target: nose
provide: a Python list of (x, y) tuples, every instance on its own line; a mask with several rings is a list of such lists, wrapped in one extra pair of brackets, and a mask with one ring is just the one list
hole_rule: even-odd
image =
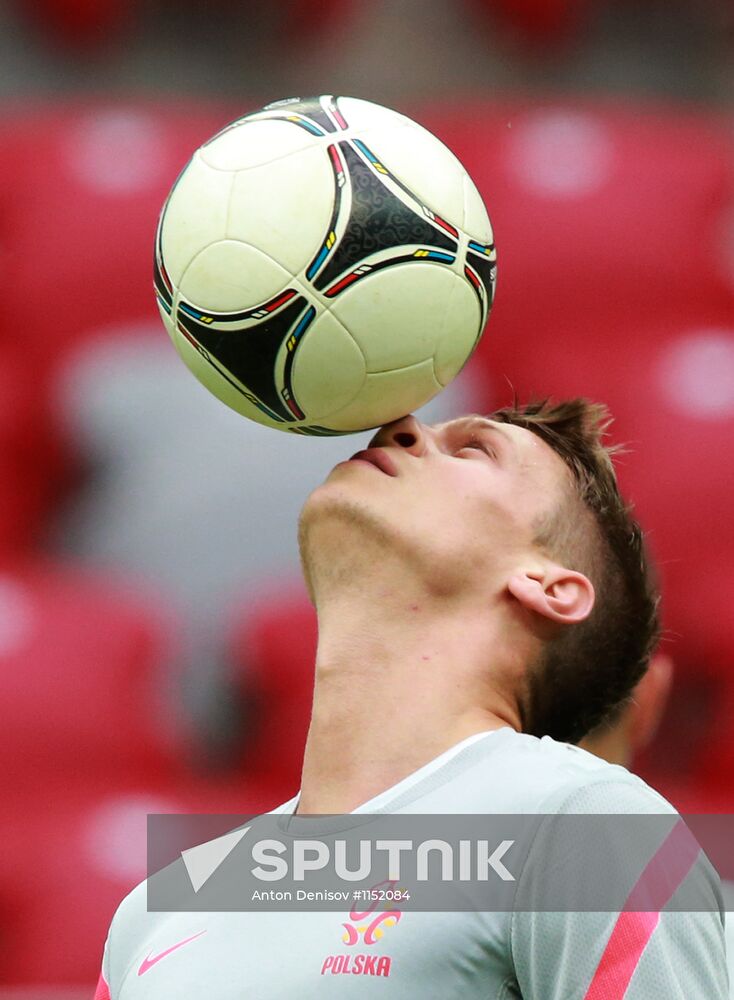
[(382, 427), (371, 441), (370, 445), (375, 447), (392, 446), (408, 451), (415, 455), (421, 455), (426, 450), (427, 440), (426, 428), (411, 414)]

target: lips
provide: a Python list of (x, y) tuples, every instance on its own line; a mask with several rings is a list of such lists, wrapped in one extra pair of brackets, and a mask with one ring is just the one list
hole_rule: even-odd
[(351, 457), (350, 461), (358, 460), (367, 462), (373, 465), (385, 474), (395, 477), (398, 473), (392, 457), (383, 449), (373, 447), (358, 452)]

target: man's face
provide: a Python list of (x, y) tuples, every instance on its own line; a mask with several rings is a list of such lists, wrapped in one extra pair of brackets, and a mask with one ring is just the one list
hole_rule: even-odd
[(557, 507), (567, 493), (571, 474), (562, 460), (540, 437), (523, 428), (472, 415), (436, 425), (423, 425), (411, 415), (379, 429), (368, 449), (335, 467), (324, 483), (309, 496), (301, 516), (301, 543), (305, 562), (314, 554), (308, 538), (315, 526), (332, 524), (335, 530), (319, 536), (325, 546), (368, 546), (371, 539), (386, 552), (409, 561), (439, 582), (443, 576), (451, 590), (457, 575), (469, 587), (515, 570), (518, 560), (533, 552), (539, 519)]

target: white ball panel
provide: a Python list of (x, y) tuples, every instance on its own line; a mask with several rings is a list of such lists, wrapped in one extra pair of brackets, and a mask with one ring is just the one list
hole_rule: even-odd
[(416, 124), (412, 123), (404, 128), (377, 130), (372, 134), (365, 132), (364, 139), (371, 152), (423, 203), (436, 213), (455, 225), (460, 227), (464, 214), (464, 199), (463, 180), (466, 172), (454, 154), (432, 134)]
[(467, 281), (456, 275), (455, 285), (448, 310), (445, 317), (443, 334), (440, 338), (434, 358), (435, 375), (440, 385), (445, 386), (456, 377), (470, 356), (479, 332), (481, 317), (481, 309), (475, 293)]
[(196, 256), (184, 273), (179, 283), (180, 292), (184, 299), (202, 309), (225, 312), (235, 312), (263, 304), (286, 288), (290, 280), (290, 274), (259, 250), (244, 243), (231, 240), (221, 240), (205, 248)]
[(361, 279), (334, 300), (331, 310), (355, 338), (365, 358), (368, 372), (381, 372), (412, 365), (434, 355), (442, 338), (449, 300), (455, 285), (460, 279), (449, 267), (415, 261), (397, 264)]
[(252, 242), (276, 260), (292, 274), (297, 274), (310, 263), (326, 235), (335, 199), (335, 186), (333, 173), (325, 146), (314, 144), (298, 153), (260, 167), (238, 173), (234, 178), (227, 225), (227, 236)]
[(396, 111), (363, 99), (337, 96), (337, 105), (350, 129), (357, 133), (370, 129), (390, 129), (396, 127), (413, 126), (414, 122), (406, 116)]
[(213, 171), (202, 161), (197, 153), (182, 174), (172, 194), (165, 213), (161, 235), (162, 252), (167, 270), (174, 284), (178, 285), (183, 272), (201, 248), (225, 236), (228, 205), (233, 175)]
[(432, 358), (416, 365), (395, 371), (368, 374), (361, 392), (352, 402), (342, 409), (325, 417), (323, 423), (334, 430), (345, 431), (356, 431), (379, 426), (407, 415), (426, 403), (440, 391), (441, 387), (435, 378)]
[(347, 406), (357, 395), (365, 382), (366, 374), (364, 357), (352, 337), (330, 313), (326, 312), (316, 318), (304, 337), (295, 355), (292, 380), (296, 399), (306, 414), (309, 422), (326, 420), (328, 415)]
[(493, 241), (493, 233), (491, 223), (485, 206), (480, 194), (469, 175), (464, 173), (464, 207), (462, 228), (470, 238), (487, 245)]
[(176, 330), (174, 336), (174, 344), (180, 356), (190, 370), (202, 384), (215, 396), (229, 407), (247, 418), (271, 427), (281, 427), (276, 421), (272, 421), (269, 417), (253, 404), (210, 363), (206, 360), (192, 344)]
[(275, 120), (246, 120), (231, 127), (200, 149), (199, 155), (211, 167), (217, 170), (231, 171), (242, 170), (276, 160), (312, 145), (315, 138), (295, 123)]

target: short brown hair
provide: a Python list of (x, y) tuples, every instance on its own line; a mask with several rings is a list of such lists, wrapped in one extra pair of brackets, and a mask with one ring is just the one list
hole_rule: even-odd
[(611, 455), (620, 449), (604, 446), (603, 439), (612, 419), (605, 406), (580, 398), (555, 403), (547, 399), (520, 406), (516, 402), (491, 414), (491, 419), (520, 426), (538, 435), (562, 458), (572, 474), (573, 487), (568, 500), (538, 523), (535, 543), (569, 568), (583, 573), (592, 581), (597, 596), (593, 610), (585, 621), (567, 626), (548, 643), (539, 661), (531, 668), (522, 707), (524, 731), (537, 736), (548, 735), (560, 741), (576, 743), (627, 698), (645, 671), (659, 636), (658, 590), (640, 528), (620, 494)]

